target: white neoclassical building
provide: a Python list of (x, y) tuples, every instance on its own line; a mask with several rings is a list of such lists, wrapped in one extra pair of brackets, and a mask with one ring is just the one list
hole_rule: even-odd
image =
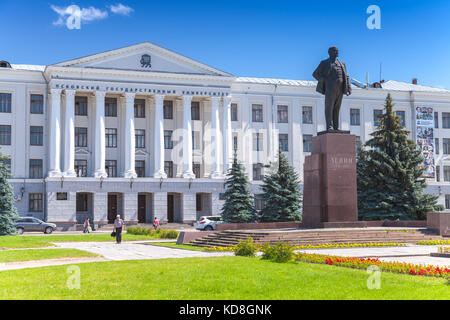
[[(88, 216), (97, 223), (108, 223), (119, 213), (129, 222), (150, 222), (155, 217), (172, 222), (192, 222), (202, 215), (219, 215), (223, 203), (224, 179), (235, 151), (247, 170), (257, 207), (262, 205), (258, 197), (264, 166), (275, 160), (279, 149), (283, 151), (302, 178), (304, 156), (309, 154), (312, 136), (325, 129), (323, 96), (315, 92), (315, 82), (290, 80), (237, 77), (148, 42), (46, 66), (18, 65), (0, 61), (0, 151), (8, 156), (17, 207), (22, 216), (32, 216), (58, 223), (80, 223)], [(433, 109), (436, 176), (429, 180), (428, 192), (439, 193), (441, 202), (449, 207), (450, 197), (450, 152), (450, 91), (441, 89), (393, 81), (388, 81), (377, 85), (365, 87), (356, 83), (352, 95), (344, 98), (341, 114), (341, 128), (352, 132), (364, 143), (376, 126), (375, 115), (382, 111), (387, 92), (392, 94), (396, 110), (413, 137), (417, 134), (416, 107), (427, 107)]]

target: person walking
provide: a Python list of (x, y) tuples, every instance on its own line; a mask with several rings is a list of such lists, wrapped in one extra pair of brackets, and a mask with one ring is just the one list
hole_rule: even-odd
[(90, 233), (92, 229), (90, 225), (90, 219), (88, 216), (85, 220), (83, 228), (83, 233)]
[(159, 225), (159, 222), (156, 216), (153, 223), (153, 226), (155, 230), (158, 229)]
[(122, 233), (124, 225), (124, 221), (120, 218), (120, 215), (117, 215), (116, 218), (115, 222), (114, 220), (114, 225), (116, 236), (116, 243), (119, 244), (121, 243), (122, 239)]

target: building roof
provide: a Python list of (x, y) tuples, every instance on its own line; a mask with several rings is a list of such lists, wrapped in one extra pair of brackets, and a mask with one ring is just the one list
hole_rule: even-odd
[(35, 71), (37, 71), (44, 72), (45, 68), (45, 66), (35, 65), (14, 64), (13, 64), (11, 64), (12, 69), (15, 70)]
[(433, 92), (446, 93), (450, 93), (450, 90), (449, 90), (442, 88), (433, 87), (420, 85), (416, 85), (411, 83), (397, 81), (393, 80), (389, 80), (381, 84), (381, 85), (384, 90), (395, 91), (408, 91)]

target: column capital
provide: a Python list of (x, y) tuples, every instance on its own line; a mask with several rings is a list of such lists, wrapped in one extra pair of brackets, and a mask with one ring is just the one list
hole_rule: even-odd
[(105, 98), (106, 94), (106, 92), (104, 91), (95, 91), (95, 94), (96, 98), (101, 98), (99, 99), (104, 98)]
[(183, 102), (184, 104), (188, 104), (191, 103), (191, 102), (193, 98), (193, 96), (191, 95), (183, 95)]
[(64, 90), (65, 92), (65, 94), (67, 98), (71, 98), (75, 96), (76, 92), (76, 90), (66, 90), (68, 89)]
[(125, 94), (125, 98), (127, 103), (131, 102), (134, 103), (134, 98), (135, 100), (136, 93), (134, 93), (126, 92)]
[(232, 99), (232, 97), (230, 96), (227, 96), (223, 97), (223, 106), (226, 107), (230, 107)]
[(210, 97), (211, 101), (211, 102), (216, 103), (218, 104), (220, 101), (221, 97), (217, 96), (212, 96)]
[(50, 89), (50, 94), (53, 96), (61, 95), (62, 91), (62, 89)]
[(165, 97), (165, 95), (159, 94), (155, 94), (154, 97), (156, 106), (157, 104), (162, 105)]

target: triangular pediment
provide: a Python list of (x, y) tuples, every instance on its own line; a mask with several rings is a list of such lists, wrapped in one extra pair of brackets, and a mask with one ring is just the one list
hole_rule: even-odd
[(232, 75), (199, 62), (149, 42), (146, 42), (126, 47), (67, 61), (52, 65), (59, 67), (86, 68), (141, 71), (173, 73), (211, 75), (216, 76), (232, 76)]

